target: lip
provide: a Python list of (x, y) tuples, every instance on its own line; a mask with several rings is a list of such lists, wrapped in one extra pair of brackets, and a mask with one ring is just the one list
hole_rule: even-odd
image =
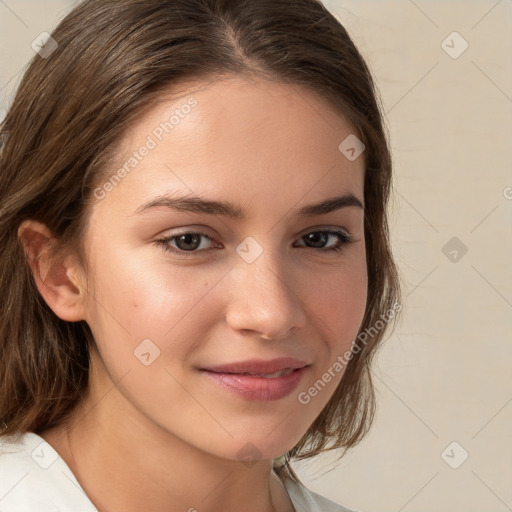
[[(270, 361), (253, 360), (219, 366), (201, 370), (204, 375), (216, 384), (226, 390), (234, 393), (247, 400), (256, 401), (273, 401), (281, 399), (287, 396), (298, 386), (309, 366), (307, 363), (289, 358), (280, 358)], [(274, 373), (284, 369), (292, 369), (291, 373), (283, 376), (270, 378), (254, 375), (242, 374), (248, 372), (268, 374)]]

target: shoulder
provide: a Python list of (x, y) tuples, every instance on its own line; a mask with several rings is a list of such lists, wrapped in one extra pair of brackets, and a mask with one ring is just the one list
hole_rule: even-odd
[(325, 497), (310, 490), (302, 484), (289, 479), (284, 479), (283, 482), (288, 492), (296, 510), (296, 512), (358, 512), (347, 508), (330, 500)]
[(2, 497), (2, 512), (25, 512), (29, 510), (36, 510), (40, 512), (54, 512), (58, 510), (65, 512), (98, 512), (87, 497), (69, 468), (51, 445), (39, 436), (33, 433), (24, 433), (14, 437), (0, 437), (0, 497)]

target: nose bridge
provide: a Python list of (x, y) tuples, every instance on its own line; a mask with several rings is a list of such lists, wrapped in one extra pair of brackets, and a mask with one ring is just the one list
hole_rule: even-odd
[(240, 258), (231, 274), (232, 284), (232, 300), (228, 307), (227, 321), (234, 329), (257, 331), (259, 335), (268, 338), (277, 338), (285, 336), (288, 332), (304, 325), (305, 321), (305, 314), (302, 303), (293, 285), (290, 268), (285, 265), (277, 250), (273, 250), (268, 247), (264, 248), (253, 240), (245, 240), (237, 249)]

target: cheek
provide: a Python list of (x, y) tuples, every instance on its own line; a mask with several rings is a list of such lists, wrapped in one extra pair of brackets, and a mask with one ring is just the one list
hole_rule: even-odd
[[(181, 267), (162, 260), (156, 261), (152, 254), (141, 255), (134, 251), (124, 253), (111, 250), (108, 258), (107, 251), (103, 251), (103, 259), (98, 258), (95, 264), (95, 279), (98, 284), (95, 297), (90, 300), (88, 306), (90, 324), (99, 343), (113, 339), (127, 340), (132, 350), (146, 338), (152, 339), (164, 352), (166, 340), (180, 338), (177, 334), (185, 329), (192, 331), (198, 329), (193, 321), (200, 314), (203, 321), (208, 319), (207, 313), (202, 304), (212, 282), (217, 282), (210, 274), (206, 277), (192, 268)], [(120, 350), (122, 345), (117, 343), (113, 349)], [(179, 351), (179, 341), (173, 347)], [(111, 343), (104, 343), (111, 350)]]
[(322, 276), (316, 277), (315, 282), (308, 285), (311, 291), (308, 295), (308, 307), (314, 314), (318, 327), (324, 334), (324, 339), (328, 341), (330, 348), (340, 353), (344, 352), (351, 344), (357, 335), (365, 313), (367, 297), (367, 278), (366, 265), (364, 257), (354, 263), (340, 267), (338, 271), (327, 272)]

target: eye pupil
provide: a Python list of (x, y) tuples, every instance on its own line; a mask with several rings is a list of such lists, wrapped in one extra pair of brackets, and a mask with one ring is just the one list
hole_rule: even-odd
[[(195, 250), (200, 245), (201, 235), (194, 233), (186, 233), (179, 236), (176, 240), (176, 244), (179, 249), (187, 251), (188, 250)], [(185, 244), (180, 243), (185, 240)], [(189, 240), (192, 239), (192, 242)], [(192, 244), (192, 247), (189, 245)]]
[[(328, 235), (328, 234), (321, 232), (313, 232), (305, 236), (306, 237), (310, 243), (311, 242), (320, 246), (320, 247), (326, 243), (326, 239)], [(320, 239), (319, 241), (317, 240)]]

